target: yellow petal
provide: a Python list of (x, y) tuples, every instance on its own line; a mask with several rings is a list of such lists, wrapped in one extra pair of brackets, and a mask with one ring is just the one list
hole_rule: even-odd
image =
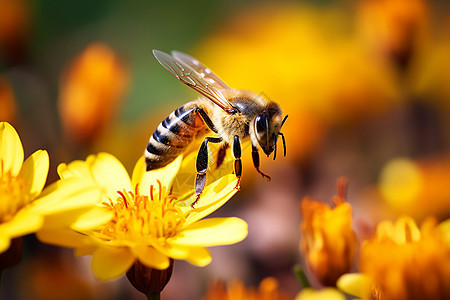
[(305, 288), (307, 289), (303, 289), (296, 297), (295, 300), (344, 300), (346, 299), (344, 295), (337, 290), (333, 288), (325, 288), (321, 290), (316, 290), (309, 288)]
[(77, 160), (76, 160), (67, 165), (67, 164), (63, 163), (59, 164), (57, 168), (58, 175), (59, 175), (61, 179), (68, 179), (72, 177), (82, 178), (82, 179), (94, 181), (94, 179), (88, 165), (85, 161)]
[(419, 241), (421, 237), (421, 233), (420, 230), (413, 219), (412, 218), (407, 216), (403, 216), (398, 219), (395, 223), (395, 230), (394, 232), (395, 236), (394, 236), (397, 243), (402, 244), (413, 241), (415, 242)]
[(22, 209), (16, 213), (14, 217), (9, 221), (5, 223), (0, 224), (0, 231), (2, 235), (7, 236), (11, 238), (22, 236), (31, 233), (33, 233), (40, 229), (43, 223), (43, 216), (34, 213), (28, 209)]
[(86, 161), (90, 167), (93, 175), (96, 182), (103, 187), (108, 197), (112, 199), (116, 199), (118, 195), (116, 191), (121, 191), (124, 189), (128, 191), (132, 191), (131, 181), (128, 174), (126, 170), (120, 161), (116, 158), (110, 154), (106, 153), (100, 153), (95, 156), (93, 155), (89, 156)]
[(188, 256), (186, 259), (189, 263), (202, 267), (208, 265), (212, 260), (210, 253), (207, 248), (201, 247), (192, 247)]
[(147, 266), (151, 268), (162, 270), (168, 268), (170, 264), (170, 261), (168, 257), (150, 246), (139, 246), (131, 248), (132, 252), (138, 259), (142, 263)]
[(219, 208), (227, 202), (237, 191), (235, 188), (237, 181), (236, 176), (232, 174), (229, 174), (214, 182), (206, 187), (199, 200), (196, 204), (194, 210), (191, 210), (190, 204), (194, 201), (196, 196), (194, 195), (191, 199), (187, 200), (185, 205), (181, 206), (181, 209), (185, 212), (190, 211), (186, 219), (186, 225), (191, 224), (197, 221), (210, 214)]
[(0, 232), (0, 254), (6, 251), (10, 247), (11, 241), (10, 239), (3, 235), (1, 231)]
[(22, 166), (24, 158), (24, 153), (21, 141), (18, 134), (14, 128), (9, 123), (5, 122), (0, 122), (0, 171), (3, 174), (10, 171), (13, 176), (17, 176)]
[(61, 246), (65, 247), (72, 248), (86, 247), (86, 244), (89, 243), (89, 238), (81, 234), (69, 229), (63, 229), (47, 229), (39, 230), (36, 234), (37, 238), (41, 241), (45, 243)]
[(185, 259), (189, 256), (190, 252), (191, 251), (189, 247), (187, 247), (180, 245), (173, 245), (163, 242), (165, 243), (159, 244), (161, 243), (153, 243), (152, 245), (156, 250), (169, 257), (176, 259)]
[[(140, 191), (142, 195), (149, 195), (150, 187), (151, 185), (158, 186), (157, 179), (161, 182), (162, 186), (168, 189), (170, 188), (175, 177), (181, 165), (182, 159), (182, 155), (180, 155), (173, 162), (168, 165), (164, 167), (159, 169), (153, 170), (143, 173), (140, 182)], [(136, 171), (136, 175), (138, 178), (138, 171)]]
[(89, 230), (106, 223), (113, 217), (113, 214), (108, 210), (101, 207), (83, 207), (79, 208), (76, 208), (55, 213), (45, 216), (43, 228), (46, 229), (53, 229), (70, 228), (73, 230), (78, 231)]
[(39, 150), (35, 152), (30, 156), (26, 159), (19, 174), (20, 177), (24, 179), (28, 186), (29, 192), (33, 198), (37, 196), (42, 190), (44, 186), (46, 181), (49, 168), (49, 157), (47, 151), (43, 150)]
[(133, 170), (131, 179), (132, 181), (132, 185), (133, 187), (137, 185), (136, 184), (140, 183), (142, 179), (142, 177), (146, 171), (146, 167), (145, 158), (144, 156), (141, 156), (136, 163), (136, 164)]
[(248, 235), (248, 227), (246, 222), (238, 218), (213, 218), (201, 220), (189, 226), (183, 230), (181, 234), (176, 237), (170, 239), (167, 241), (171, 244), (190, 246), (202, 246), (206, 247), (210, 246), (225, 245), (236, 243), (243, 240)]
[(361, 299), (369, 299), (370, 297), (372, 286), (372, 281), (370, 277), (364, 274), (358, 273), (348, 273), (350, 274), (345, 274), (340, 277), (337, 282), (336, 285), (340, 290), (346, 293), (357, 297)]
[(438, 229), (442, 234), (443, 239), (447, 246), (448, 247), (450, 248), (450, 219), (448, 219), (439, 224)]
[(104, 248), (99, 248), (93, 253), (91, 265), (93, 272), (98, 279), (105, 280), (116, 278), (126, 273), (133, 264), (135, 259), (129, 248), (120, 248), (106, 247)]
[(47, 215), (51, 214), (88, 206), (94, 206), (100, 204), (103, 200), (101, 192), (102, 192), (97, 185), (93, 185), (93, 183), (76, 178), (72, 178), (62, 181), (60, 180), (45, 188), (38, 199), (33, 202), (30, 209), (31, 209), (37, 213)]
[(71, 228), (76, 231), (88, 230), (104, 224), (108, 222), (113, 218), (114, 214), (109, 210), (105, 208), (101, 207), (95, 207), (88, 210), (77, 218), (76, 221), (71, 224)]

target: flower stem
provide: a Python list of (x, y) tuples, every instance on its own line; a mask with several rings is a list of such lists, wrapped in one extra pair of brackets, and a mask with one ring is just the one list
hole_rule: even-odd
[(151, 293), (146, 295), (148, 300), (160, 300), (160, 292), (153, 292), (155, 293)]
[(297, 266), (294, 267), (294, 272), (297, 278), (297, 279), (302, 287), (305, 288), (311, 287), (311, 286), (306, 276), (306, 275), (301, 267), (297, 265)]

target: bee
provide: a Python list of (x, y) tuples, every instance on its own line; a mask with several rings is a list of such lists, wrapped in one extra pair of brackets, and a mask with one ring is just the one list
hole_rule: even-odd
[(218, 166), (223, 162), (227, 148), (231, 147), (234, 160), (234, 172), (238, 180), (235, 189), (240, 189), (240, 181), (242, 173), (241, 150), (241, 142), (249, 138), (252, 145), (252, 159), (256, 171), (265, 178), (269, 180), (271, 178), (260, 170), (259, 146), (268, 157), (273, 152), (273, 160), (276, 158), (278, 136), (282, 137), (284, 156), (286, 156), (286, 148), (285, 137), (280, 131), (287, 117), (283, 117), (281, 107), (275, 102), (266, 100), (260, 95), (250, 91), (232, 89), (227, 85), (207, 67), (194, 58), (181, 52), (173, 51), (171, 55), (157, 50), (153, 50), (154, 56), (162, 66), (179, 80), (195, 90), (202, 95), (199, 99), (186, 103), (174, 111), (161, 122), (150, 138), (145, 151), (145, 158), (147, 171), (164, 167), (185, 151), (190, 144), (197, 138), (204, 137), (198, 152), (196, 163), (197, 174), (195, 184), (195, 189), (197, 197), (192, 206), (197, 202), (205, 186), (208, 163), (208, 143), (220, 143), (217, 161)]

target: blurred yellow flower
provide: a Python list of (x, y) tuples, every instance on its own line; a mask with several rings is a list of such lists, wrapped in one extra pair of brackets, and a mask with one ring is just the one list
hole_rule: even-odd
[(325, 288), (320, 290), (316, 290), (309, 288), (305, 288), (307, 289), (303, 289), (296, 297), (295, 300), (345, 300), (346, 298), (342, 293), (337, 290), (333, 288)]
[(129, 74), (126, 66), (112, 50), (107, 46), (101, 43), (93, 43), (86, 48), (80, 56), (76, 58), (66, 70), (62, 77), (60, 85), (59, 106), (59, 111), (64, 131), (74, 143), (89, 144), (102, 133), (104, 132), (106, 126), (110, 125), (127, 88)]
[(43, 222), (43, 218), (41, 214), (37, 214), (32, 208), (33, 203), (44, 187), (47, 177), (49, 166), (49, 158), (46, 150), (39, 150), (34, 153), (24, 161), (24, 152), (21, 141), (15, 129), (8, 122), (0, 122), (0, 172), (1, 176), (0, 181), (0, 254), (9, 248), (12, 239), (18, 237), (34, 232), (40, 228)]
[[(38, 237), (45, 242), (75, 248), (78, 255), (92, 254), (92, 270), (99, 279), (109, 279), (121, 276), (137, 261), (150, 268), (161, 270), (169, 267), (171, 259), (184, 259), (195, 265), (206, 266), (211, 260), (210, 252), (204, 247), (237, 243), (247, 236), (247, 225), (243, 220), (236, 218), (212, 218), (200, 220), (217, 209), (236, 193), (236, 180), (234, 175), (230, 174), (206, 186), (201, 198), (193, 209), (190, 205), (197, 196), (192, 192), (176, 199), (171, 193), (172, 184), (182, 162), (181, 156), (164, 168), (145, 172), (145, 163), (143, 157), (136, 163), (131, 180), (122, 164), (110, 154), (101, 153), (89, 156), (85, 161), (75, 161), (67, 165), (63, 164), (58, 166), (58, 172), (61, 178), (59, 187), (64, 188), (65, 182), (75, 177), (96, 185), (102, 191), (102, 206), (112, 213), (112, 218), (106, 220), (100, 225), (88, 227), (88, 216), (84, 228), (77, 228), (76, 231), (50, 224), (38, 233)], [(195, 153), (185, 159), (195, 159)]]
[[(361, 295), (371, 295), (376, 299), (398, 300), (409, 299), (450, 299), (450, 287), (447, 282), (450, 277), (450, 221), (439, 224), (433, 219), (428, 219), (423, 222), (420, 229), (411, 217), (401, 217), (395, 223), (384, 221), (377, 226), (376, 236), (372, 239), (366, 241), (362, 244), (359, 262), (359, 270), (373, 281), (372, 291), (365, 291)], [(344, 291), (351, 292), (354, 287), (350, 284), (339, 284)], [(362, 282), (357, 280), (355, 282)]]
[[(370, 299), (371, 297), (371, 293), (375, 293), (377, 292), (373, 288), (372, 290), (373, 282), (371, 278), (365, 274), (359, 273), (349, 273), (341, 276), (337, 281), (336, 286), (341, 290), (351, 295), (356, 296), (361, 299)], [(377, 299), (377, 296), (374, 294), (372, 296), (373, 299)]]
[(229, 284), (227, 288), (222, 282), (216, 282), (210, 286), (206, 294), (201, 300), (287, 300), (291, 298), (284, 292), (279, 289), (278, 283), (276, 279), (271, 277), (266, 277), (268, 278), (263, 279), (257, 289), (253, 288), (245, 287), (243, 283), (239, 280), (235, 280)]
[(6, 77), (0, 76), (0, 120), (5, 121), (10, 123), (14, 123), (16, 116), (16, 108), (15, 99), (12, 87), (10, 83)]
[(303, 256), (308, 267), (319, 282), (325, 286), (334, 286), (337, 280), (341, 275), (350, 271), (352, 266), (357, 243), (356, 236), (352, 228), (352, 207), (345, 200), (344, 196), (346, 183), (345, 179), (338, 180), (338, 193), (333, 199), (334, 208), (322, 202), (312, 200), (308, 197), (304, 198), (300, 205), (302, 220), (300, 227), (301, 235), (300, 249)]
[(329, 125), (338, 122), (357, 121), (383, 112), (399, 99), (399, 93), (393, 70), (382, 64), (374, 64), (373, 59), (348, 30), (351, 25), (352, 15), (332, 5), (306, 5), (292, 2), (282, 3), (275, 3), (255, 5), (232, 16), (218, 29), (214, 31), (199, 44), (195, 56), (200, 58), (231, 87), (265, 93), (274, 101), (278, 102), (283, 110), (289, 114), (289, 119), (283, 130), (289, 139), (288, 150), (292, 158), (303, 157), (318, 146)]
[(425, 216), (432, 215), (443, 218), (447, 217), (450, 211), (450, 192), (447, 185), (450, 181), (450, 157), (435, 157), (426, 159), (414, 160), (400, 157), (391, 160), (384, 166), (381, 172), (378, 184), (378, 188), (381, 196), (390, 206), (398, 212), (418, 218), (424, 218)]

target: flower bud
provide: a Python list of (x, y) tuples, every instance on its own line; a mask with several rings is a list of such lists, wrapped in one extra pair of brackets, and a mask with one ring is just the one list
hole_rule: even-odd
[(146, 295), (149, 295), (155, 293), (160, 293), (164, 288), (169, 281), (171, 277), (174, 263), (174, 259), (170, 259), (170, 264), (168, 268), (161, 270), (157, 269), (153, 269), (136, 260), (132, 267), (128, 270), (126, 274), (128, 279), (133, 286), (139, 291)]

